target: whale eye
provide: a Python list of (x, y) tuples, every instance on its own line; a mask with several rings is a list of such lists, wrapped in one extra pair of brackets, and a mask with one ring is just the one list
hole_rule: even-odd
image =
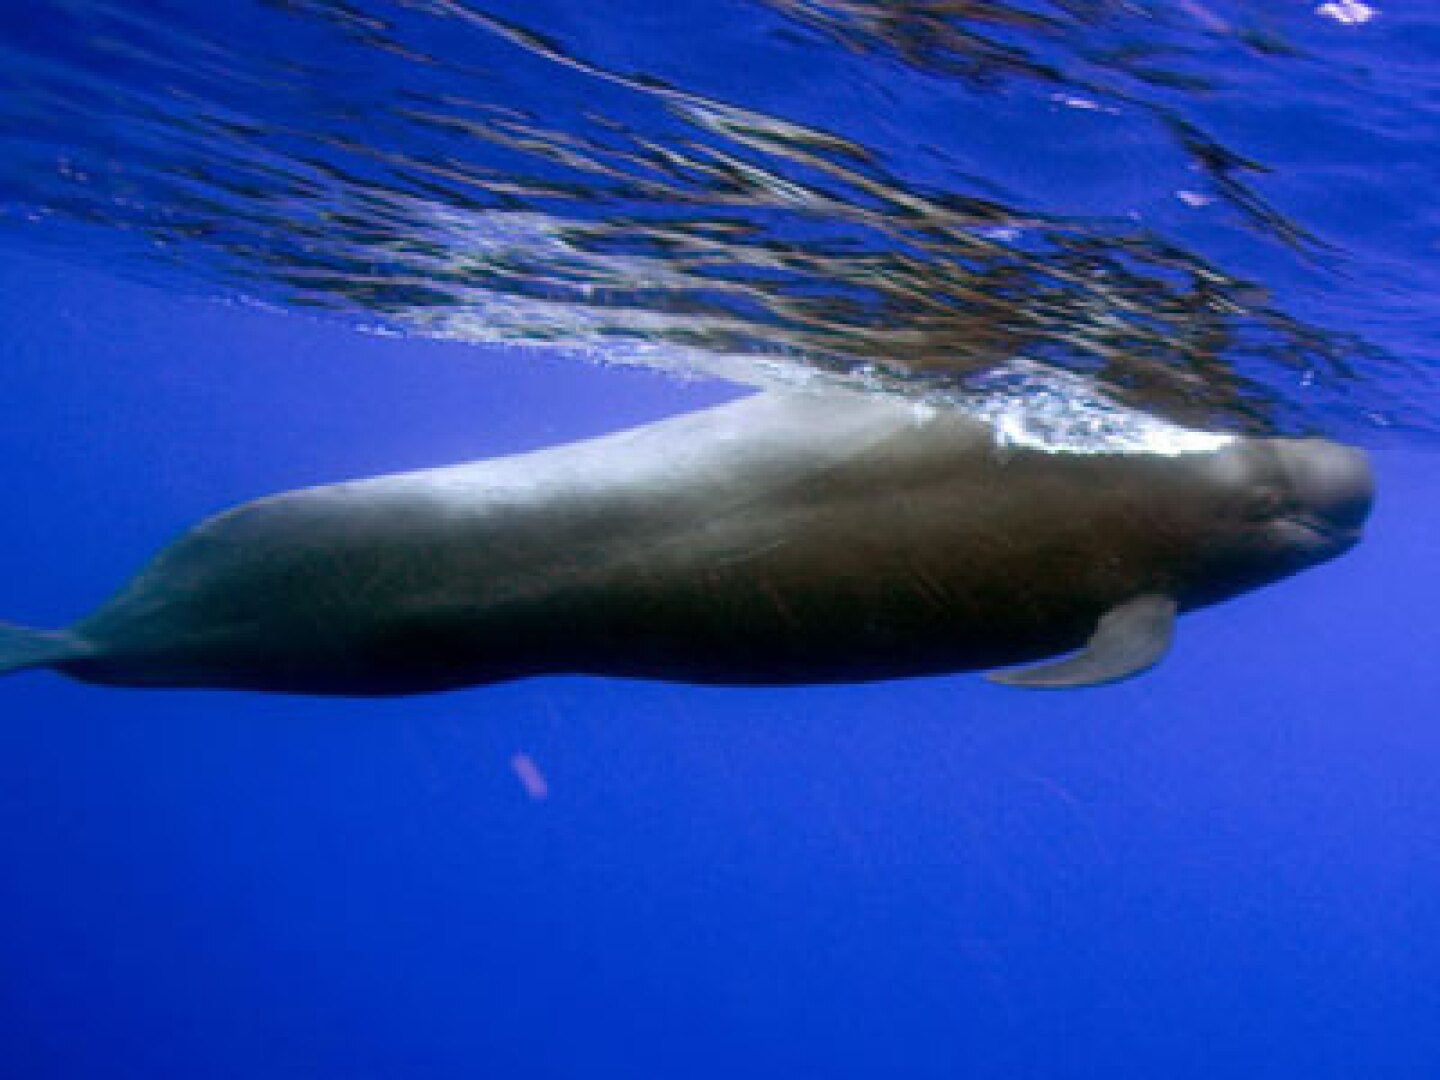
[(1250, 493), (1245, 508), (1246, 516), (1253, 520), (1267, 520), (1277, 517), (1283, 509), (1284, 501), (1279, 491), (1269, 487), (1262, 487)]

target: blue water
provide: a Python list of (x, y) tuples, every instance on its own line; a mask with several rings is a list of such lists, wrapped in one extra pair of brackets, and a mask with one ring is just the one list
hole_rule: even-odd
[(1381, 482), (1367, 541), (1339, 562), (1182, 621), (1174, 654), (1143, 680), (1081, 694), (1029, 695), (961, 676), (855, 687), (729, 691), (569, 677), (388, 702), (102, 690), (34, 674), (0, 684), (0, 1075), (7, 1077), (1184, 1077), (1429, 1078), (1440, 1074), (1440, 749), (1435, 717), (1440, 515), (1433, 488), (1440, 245), (1440, 15), (1427, 4), (1231, 3), (666, 3), (156, 3), (49, 0), (0, 14), (0, 505), (5, 505), (0, 618), (60, 626), (104, 598), (159, 546), (209, 512), (279, 489), (545, 446), (699, 407), (743, 391), (701, 375), (848, 378), (971, 401), (1013, 357), (1089, 377), (1104, 396), (1208, 427), (1323, 430), (1368, 446)]

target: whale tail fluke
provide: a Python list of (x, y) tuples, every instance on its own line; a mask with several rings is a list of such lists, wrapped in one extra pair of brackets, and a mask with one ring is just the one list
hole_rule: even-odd
[(77, 656), (82, 652), (74, 638), (63, 632), (45, 632), (0, 621), (0, 675), (35, 668), (49, 666)]

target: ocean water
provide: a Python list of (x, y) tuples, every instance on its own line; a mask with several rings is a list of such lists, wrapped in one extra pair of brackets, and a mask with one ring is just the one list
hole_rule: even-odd
[(23, 1078), (761, 1077), (1434, 1077), (1440, 1073), (1440, 741), (1436, 726), (1440, 513), (1433, 495), (1440, 399), (1431, 352), (1440, 330), (1440, 11), (1421, 0), (1245, 3), (1216, 0), (711, 0), (593, 2), (44, 0), (0, 13), (0, 553), (0, 618), (58, 626), (89, 610), (166, 541), (208, 513), (280, 489), (547, 446), (704, 406), (762, 384), (835, 380), (1001, 416), (1065, 453), (1150, 438), (1134, 412), (1205, 430), (1323, 432), (1369, 449), (1381, 490), (1365, 543), (1336, 563), (1182, 620), (1172, 656), (1143, 679), (1080, 694), (1024, 694), (965, 676), (758, 691), (564, 677), (388, 702), (95, 689), (39, 673), (0, 682), (0, 1076)]

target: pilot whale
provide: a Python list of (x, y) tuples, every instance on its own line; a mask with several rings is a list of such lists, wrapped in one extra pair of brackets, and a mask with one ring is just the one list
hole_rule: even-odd
[(207, 520), (170, 545), (98, 611), (58, 633), (0, 624), (0, 671), (47, 667), (91, 683), (153, 687), (202, 687), (364, 696), (435, 691), (561, 672), (741, 685), (863, 681), (1030, 664), (990, 677), (1024, 687), (1078, 687), (1120, 680), (1153, 666), (1169, 648), (1177, 613), (1222, 601), (1341, 554), (1357, 541), (1372, 501), (1373, 477), (1362, 450), (1321, 439), (1233, 438), (1205, 452), (1174, 454), (1074, 454), (1001, 446), (991, 425), (953, 411), (855, 391), (769, 392), (617, 434), (520, 455), (288, 492), (251, 502)]

